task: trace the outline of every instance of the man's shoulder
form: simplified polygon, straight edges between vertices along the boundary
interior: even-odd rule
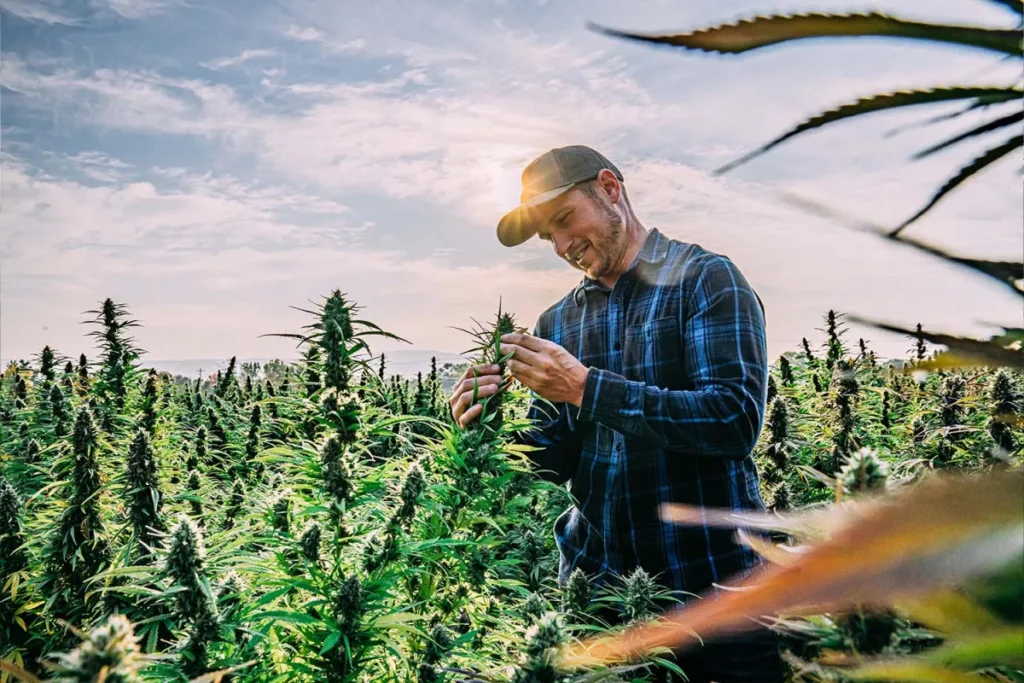
[[[685,289],[693,286],[702,278],[720,272],[739,270],[730,257],[699,244],[668,237],[662,233],[661,237],[665,256],[661,261],[661,267],[673,270],[673,276],[666,278],[667,283],[681,286]]]

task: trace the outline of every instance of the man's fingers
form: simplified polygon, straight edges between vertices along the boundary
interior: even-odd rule
[[[454,403],[463,394],[467,393],[472,394],[475,383],[479,390],[486,386],[500,384],[503,376],[496,374],[489,374],[478,377],[470,377],[462,380],[454,387],[450,401]]]
[[[458,422],[461,427],[464,427],[473,420],[480,416],[483,409],[483,405],[479,404],[475,404],[458,418]]]
[[[536,353],[542,353],[551,347],[554,343],[532,335],[515,333],[511,333],[502,336],[501,341],[525,348]]]
[[[511,352],[514,353],[513,358],[532,366],[537,367],[541,365],[544,357],[542,355],[530,350],[524,346],[504,343],[500,345],[500,353],[504,356]]]
[[[534,373],[534,367],[528,364],[514,358],[507,361],[507,367],[516,379],[518,379],[532,388],[532,382],[536,377]]]
[[[484,398],[498,393],[499,385],[495,383],[491,383],[480,387],[476,393],[478,399]],[[464,408],[468,408],[473,401],[473,391],[466,391],[460,397],[459,402]]]
[[[475,377],[493,374],[498,374],[500,370],[499,366],[495,364],[482,364],[468,367],[460,378],[460,382]]]
[[[472,406],[480,403],[473,403],[473,393],[470,389],[470,391],[462,393],[453,398],[451,403],[453,417],[457,422],[463,413],[468,411]],[[496,394],[507,386],[507,384],[490,383],[479,388],[476,397],[478,402],[483,399]]]

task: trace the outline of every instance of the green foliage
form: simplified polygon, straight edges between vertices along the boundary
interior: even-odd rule
[[[317,350],[310,365],[319,382],[310,394],[294,368],[277,384],[255,384],[249,401],[236,378],[219,396],[216,387],[186,383],[164,385],[159,374],[127,373],[124,408],[109,410],[112,432],[96,428],[91,416],[113,400],[95,372],[80,395],[57,380],[44,389],[29,373],[9,375],[0,395],[13,443],[0,460],[6,483],[0,483],[0,569],[18,585],[14,599],[0,599],[0,656],[41,673],[48,654],[73,648],[58,619],[86,629],[99,628],[115,610],[133,623],[139,651],[154,658],[138,675],[148,680],[184,681],[216,670],[241,666],[229,675],[240,683],[336,681],[454,681],[470,674],[484,680],[554,681],[576,675],[558,668],[555,651],[582,633],[614,633],[662,612],[677,599],[644,570],[600,582],[578,570],[559,586],[552,525],[571,502],[571,492],[540,480],[513,438],[523,428],[529,392],[512,383],[488,409],[486,428],[461,429],[439,414],[440,376],[451,379],[452,369],[433,368],[417,382],[371,373],[359,387],[324,386],[330,350],[315,327],[300,342]],[[827,505],[839,495],[849,497],[914,478],[935,463],[944,426],[943,408],[956,410],[960,440],[949,440],[946,468],[987,468],[1020,462],[1020,450],[997,451],[993,428],[1018,439],[1020,424],[1004,416],[1019,413],[1021,373],[970,371],[925,374],[918,384],[886,358],[872,365],[866,341],[855,359],[839,356],[828,373],[829,330],[826,324],[818,341],[780,359],[756,457],[764,502],[777,510]],[[867,613],[822,616],[821,626],[787,637],[791,655],[812,658],[824,650],[900,652],[934,646],[941,638],[922,639],[904,616]],[[501,329],[517,329],[511,315],[502,311],[480,338],[479,358],[500,360],[492,341]],[[656,681],[670,664],[655,657],[623,673],[625,680]],[[70,429],[60,438],[53,431],[53,387],[62,394]],[[352,318],[353,349],[360,331],[374,329]],[[844,428],[851,450],[833,453]],[[614,676],[614,669],[579,671],[580,676]],[[352,353],[348,377],[363,371]],[[805,352],[822,347],[820,359]]]

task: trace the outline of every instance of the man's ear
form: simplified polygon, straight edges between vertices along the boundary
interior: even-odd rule
[[[621,189],[621,185],[613,172],[608,169],[602,169],[597,176],[597,183],[602,189],[608,197],[612,204],[618,203],[621,199],[622,194]]]

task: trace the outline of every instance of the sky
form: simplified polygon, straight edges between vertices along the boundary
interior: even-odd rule
[[[362,308],[359,314],[409,341],[374,343],[374,352],[403,347],[461,353],[473,344],[461,328],[494,317],[500,301],[527,328],[581,278],[538,239],[510,250],[495,240],[496,221],[518,201],[520,170],[549,147],[588,143],[618,164],[642,224],[732,258],[765,302],[770,355],[797,349],[803,336],[818,345],[828,309],[959,334],[988,335],[1023,321],[1020,299],[985,280],[785,203],[783,192],[825,204],[853,218],[892,227],[917,210],[944,179],[994,142],[987,137],[914,162],[911,154],[978,121],[971,118],[891,133],[949,108],[874,115],[809,134],[723,176],[712,171],[817,111],[877,91],[958,83],[1019,83],[1019,69],[982,50],[870,39],[814,41],[729,57],[651,47],[598,34],[586,22],[645,32],[689,29],[770,11],[879,10],[909,18],[1013,27],[1014,17],[990,0],[843,2],[779,0],[374,0],[0,0],[0,202],[0,357],[33,358],[46,343],[68,356],[95,352],[82,321],[107,296],[126,304],[142,325],[135,337],[150,359],[296,356],[293,341],[260,335],[299,331],[311,318],[299,310],[339,289]],[[974,257],[1022,258],[1024,213],[1015,162],[1004,162],[957,191],[905,234]],[[882,356],[900,356],[911,346],[906,338],[852,325],[847,339],[864,336]]]

